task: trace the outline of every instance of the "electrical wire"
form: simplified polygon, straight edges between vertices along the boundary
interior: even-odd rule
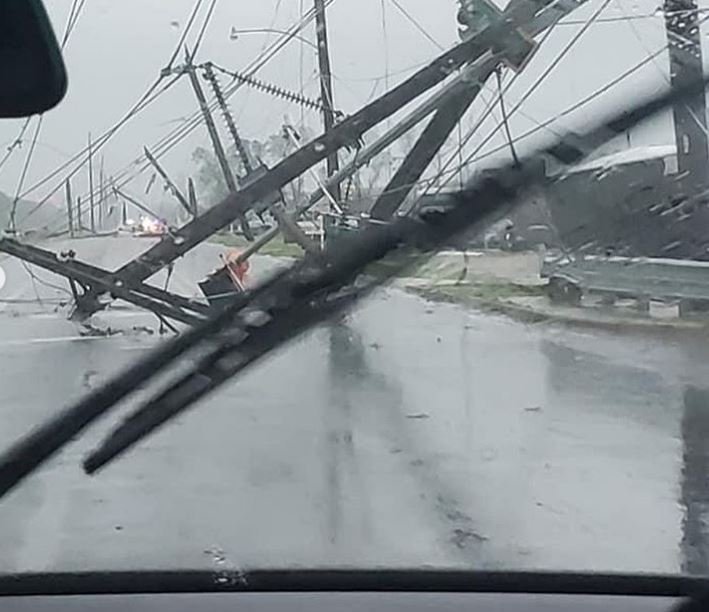
[[[514,206],[515,196],[536,183],[543,184],[543,179],[534,173],[520,172],[507,166],[495,178],[473,184],[453,209],[437,216],[432,225],[425,218],[401,219],[377,232],[365,232],[346,249],[333,249],[322,262],[299,264],[271,278],[198,326],[162,346],[69,408],[59,412],[13,444],[0,458],[0,498],[5,495],[41,467],[94,422],[107,414],[129,395],[142,388],[169,368],[179,370],[180,359],[190,358],[189,367],[137,408],[84,462],[85,471],[92,473],[98,469],[262,358],[328,318],[341,315],[405,267],[397,266],[382,279],[354,283],[372,263],[394,253],[412,253],[411,244],[423,242],[430,252],[455,235],[492,217],[504,214]],[[584,139],[598,141],[609,138],[616,130],[631,127],[661,112],[681,94],[671,92],[649,98],[636,106],[622,109],[584,132]],[[525,159],[525,167],[534,166],[546,152],[538,149]],[[257,322],[246,316],[256,311],[266,314]],[[683,89],[683,95],[693,95],[695,88]],[[584,159],[583,151],[577,151],[577,160]]]
[[[705,121],[698,117],[689,104],[685,104],[685,108],[688,113],[697,126],[705,135],[709,135]],[[627,24],[646,55],[650,55],[651,51],[644,42],[632,20],[627,20]],[[671,87],[672,83],[671,80],[664,70],[659,66],[658,62],[654,61],[652,63],[663,80]],[[626,16],[621,0],[616,0],[615,3],[621,13]],[[672,41],[668,39],[668,48],[672,45]],[[668,35],[673,33],[668,32]]]
[[[62,39],[61,45],[63,46],[66,42],[71,26],[76,9],[79,0],[73,0],[69,13],[65,27],[64,31],[64,35]]]
[[[8,229],[14,233],[16,230],[15,217],[18,203],[20,199],[20,194],[24,185],[27,175],[34,153],[43,122],[44,116],[43,114],[39,116],[32,139],[30,148],[27,155],[23,166],[14,197],[8,222]]]
[[[212,0],[200,31],[198,35],[191,55],[191,60],[196,56],[204,38],[207,29],[211,21],[218,0]]]
[[[653,60],[652,56],[644,59],[640,62],[589,95],[570,106],[562,112],[532,128],[514,139],[514,143],[517,144],[547,128],[552,124],[578,110],[602,95],[649,64]],[[476,157],[475,156],[479,151],[474,152],[466,158],[460,167],[450,172],[450,176],[444,185],[461,169],[472,163],[479,162],[500,152],[508,148],[508,144],[506,143]],[[654,53],[654,57],[662,53],[666,50],[665,49],[660,49]]]
[[[500,106],[504,126],[513,160],[516,166],[519,166],[519,158],[517,154],[513,140],[505,105],[504,95],[502,83],[502,72],[499,67],[495,72],[498,86]]]
[[[7,149],[6,153],[0,162],[0,169],[5,165],[12,155],[15,149],[22,146],[23,138],[26,131],[31,121],[32,117],[27,117],[24,122],[17,137],[13,140],[11,144]]]
[[[142,97],[122,119],[111,128],[102,134],[94,144],[94,151],[102,149],[113,136],[130,120],[153,102],[179,80],[180,76],[176,76],[158,91],[155,91],[163,79],[161,75],[148,89]],[[54,178],[61,172],[74,163],[79,162],[79,164],[63,177],[60,182],[34,206],[22,220],[25,221],[44,205],[54,195],[63,187],[65,183],[83,169],[87,162],[85,160],[80,161],[88,152],[88,146],[84,148],[54,171],[25,191],[20,197],[25,197]]]
[[[173,67],[174,63],[182,49],[202,5],[204,0],[197,0],[189,17],[186,25],[183,31],[172,55],[167,65],[167,69],[171,69]]]
[[[117,124],[107,130],[96,142],[97,150],[103,147],[118,130],[169,88],[178,78],[173,79],[168,85],[159,92],[158,96],[150,97],[164,78],[162,74],[148,89],[139,100]],[[87,154],[87,148],[83,148],[69,160],[29,188],[19,197],[25,197],[50,181]],[[168,68],[171,67],[190,31],[201,6],[204,0],[197,0],[183,33],[168,64]],[[80,166],[71,171],[39,204],[43,204],[63,186],[65,182],[81,170],[86,162],[82,162]]]
[[[300,22],[294,25],[289,32],[270,47],[265,54],[260,54],[247,68],[244,74],[255,74],[290,42],[297,36],[299,32],[313,20],[316,12],[312,9],[301,18]],[[200,112],[196,111],[191,118],[176,127],[151,148],[155,157],[159,159],[172,149],[202,124],[203,118]],[[147,160],[142,155],[114,176],[118,180],[122,180],[120,187],[125,186],[149,167]],[[225,89],[225,99],[229,98],[240,89],[243,84],[236,83]],[[214,110],[218,104],[213,101],[210,105],[210,110]],[[55,190],[54,194],[66,182],[62,181]],[[326,0],[327,7],[336,0]]]
[[[71,6],[60,48],[64,50],[77,23],[86,0],[74,0]],[[0,170],[10,158],[17,147],[21,146],[24,135],[28,127],[32,117],[27,117],[22,127],[18,136],[9,148],[0,163]],[[24,183],[24,176],[31,160],[31,156],[29,156],[26,162],[21,183]],[[39,129],[33,138],[32,153],[36,145],[39,134]],[[14,207],[13,205],[12,217],[14,222]],[[41,126],[42,120],[41,118],[39,124]]]
[[[524,103],[566,56],[579,40],[611,2],[611,0],[604,0],[602,3],[572,38],[532,85],[523,95],[509,112],[509,117],[519,110]],[[464,165],[468,164],[469,159],[482,149],[498,132],[501,127],[504,127],[501,121],[483,140],[469,158],[464,161]],[[551,34],[553,28],[547,31],[547,36]],[[439,192],[443,187],[442,185]]]
[[[246,70],[246,74],[255,74],[274,57],[308,25],[315,19],[315,9],[310,9],[290,30],[268,48],[265,53],[261,54],[250,63]],[[176,127],[153,146],[152,151],[156,159],[159,159],[176,146],[203,123],[203,118],[200,111],[195,111],[191,118]],[[124,187],[151,166],[143,154],[113,177],[120,188]],[[235,83],[225,89],[225,98],[227,99],[236,93],[244,84],[240,83]],[[63,178],[61,182],[39,204],[43,204],[65,184],[67,178]],[[214,100],[210,106],[211,111],[215,109],[218,104]],[[336,0],[326,0],[326,7],[332,4]],[[63,220],[64,215],[58,213],[55,218]],[[39,205],[30,212],[35,212]],[[85,150],[79,154],[85,154]],[[85,200],[89,196],[83,196]],[[54,176],[59,172],[55,171]]]
[[[423,26],[402,6],[398,0],[389,0],[422,35],[441,51],[445,50],[443,46],[435,40]]]
[[[62,42],[61,47],[63,50],[66,44],[67,44],[68,40],[77,24],[81,13],[86,3],[86,0],[80,0],[72,19],[67,23],[67,27]]]

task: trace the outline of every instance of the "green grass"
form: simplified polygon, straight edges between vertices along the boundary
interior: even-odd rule
[[[293,258],[302,256],[303,251],[297,244],[285,243],[281,236],[275,238],[261,249],[258,253],[275,257],[291,257]],[[250,243],[243,237],[230,234],[218,234],[212,237],[211,242],[221,244],[228,247],[246,249]]]
[[[414,291],[424,296],[458,302],[493,302],[518,297],[536,297],[544,295],[544,287],[523,285],[511,283],[478,283],[478,284],[454,286],[440,286],[428,288],[419,288]]]

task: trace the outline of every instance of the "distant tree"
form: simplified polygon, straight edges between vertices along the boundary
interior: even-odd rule
[[[192,160],[197,170],[195,180],[199,198],[207,206],[213,205],[228,195],[228,191],[220,165],[211,147],[199,146],[192,152]],[[282,130],[268,136],[264,141],[256,139],[246,140],[244,143],[253,161],[272,167],[295,150],[295,146],[285,132]],[[232,146],[226,152],[229,163],[238,178],[244,176],[245,170],[242,161],[236,152],[236,148]],[[286,192],[287,196],[297,201],[303,196],[304,181],[299,178],[289,188]],[[295,128],[301,137],[301,142],[305,143],[313,138],[314,132],[306,126],[299,126]]]

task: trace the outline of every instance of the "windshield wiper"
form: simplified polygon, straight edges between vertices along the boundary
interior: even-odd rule
[[[687,98],[705,88],[707,80],[703,79],[687,86],[656,95],[628,111],[621,112],[571,140],[559,139],[553,146],[524,157],[519,166],[509,165],[449,199],[449,208],[436,214],[425,214],[399,219],[391,224],[375,227],[338,246],[337,252],[329,251],[316,263],[307,259],[278,274],[252,291],[242,295],[227,309],[160,347],[99,389],[20,440],[0,457],[0,498],[93,422],[181,357],[200,350],[197,361],[177,383],[166,388],[135,412],[85,463],[87,471],[95,471],[126,448],[178,414],[271,351],[329,316],[339,313],[397,273],[405,264],[392,267],[387,275],[359,284],[352,282],[361,277],[367,266],[393,252],[416,254],[423,248],[430,252],[463,231],[469,230],[494,215],[504,215],[519,191],[548,180],[539,169],[548,154],[578,162],[600,145],[660,112],[679,99]]]

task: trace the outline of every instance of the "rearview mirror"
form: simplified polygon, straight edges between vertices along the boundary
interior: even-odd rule
[[[67,86],[66,72],[59,47],[45,9],[41,0],[0,0],[0,118],[17,118],[45,112],[58,104],[64,96]]]

